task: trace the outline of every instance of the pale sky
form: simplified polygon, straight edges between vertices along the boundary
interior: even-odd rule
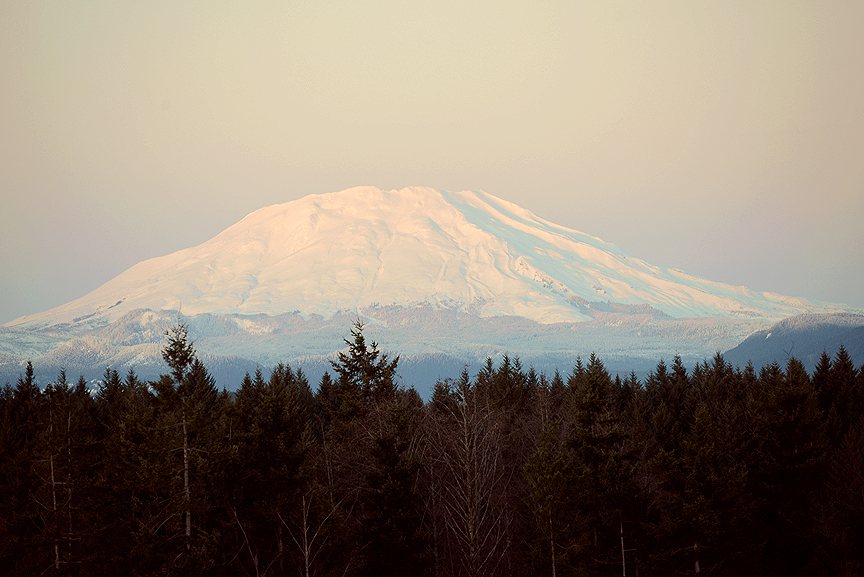
[[[0,324],[81,297],[139,261],[199,244],[260,207],[364,184],[391,190],[416,185],[452,190],[480,189],[523,206],[549,220],[598,236],[649,262],[751,289],[864,307],[864,1],[694,2],[690,1],[546,2],[387,1],[241,2],[28,0],[0,4],[0,239]]]

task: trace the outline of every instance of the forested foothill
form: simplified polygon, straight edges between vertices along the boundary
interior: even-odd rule
[[[301,369],[279,364],[270,374],[246,375],[235,394],[219,389],[198,356],[183,323],[169,331],[163,352],[167,373],[152,383],[108,368],[94,393],[83,378],[73,385],[63,372],[42,386],[31,368],[0,392],[0,575],[335,575],[375,576],[766,575],[860,575],[864,568],[864,375],[842,347],[832,359],[825,353],[811,376],[797,359],[758,368],[729,366],[720,354],[687,370],[679,358],[659,362],[646,379],[612,377],[596,355],[577,360],[568,374],[538,374],[514,358],[489,359],[477,375],[439,382],[427,403],[412,389],[397,385],[398,362],[365,340],[359,322],[332,367],[313,390]]]

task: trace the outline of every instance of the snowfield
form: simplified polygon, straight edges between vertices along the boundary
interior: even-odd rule
[[[672,317],[760,318],[771,321],[801,313],[846,310],[840,307],[721,284],[650,264],[595,237],[543,220],[527,210],[483,192],[448,192],[418,187],[386,192],[372,187],[360,187],[262,208],[201,245],[142,262],[82,298],[43,313],[19,318],[6,326],[36,328],[63,325],[70,329],[105,325],[136,309],[181,310],[187,316],[202,314],[277,315],[296,311],[327,317],[376,305],[415,306],[419,304],[469,311],[483,317],[513,315],[545,324],[589,321],[591,302],[609,302],[624,305],[648,305]]]
[[[651,264],[595,237],[550,222],[485,192],[450,192],[418,187],[389,191],[360,187],[262,208],[201,245],[139,263],[87,295],[57,308],[11,321],[0,333],[0,376],[14,380],[28,358],[48,372],[64,367],[72,374],[100,375],[106,365],[118,368],[134,367],[145,376],[164,371],[159,353],[165,329],[182,314],[208,367],[234,387],[244,371],[285,361],[308,367],[311,378],[325,369],[357,318],[368,324],[368,335],[394,354],[402,354],[404,371],[433,371],[442,366],[454,371],[507,353],[540,370],[569,372],[576,357],[596,352],[613,371],[648,370],[660,359],[700,360],[736,346],[749,335],[782,319],[805,313],[861,312],[844,306],[809,301],[722,284]]]

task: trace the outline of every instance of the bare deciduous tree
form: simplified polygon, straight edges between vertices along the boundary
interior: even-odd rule
[[[456,394],[457,402],[441,405],[437,414],[430,424],[434,446],[430,453],[430,474],[434,481],[437,507],[434,514],[440,516],[443,535],[437,537],[446,540],[455,556],[448,564],[452,573],[476,577],[496,574],[504,557],[509,525],[512,521],[512,511],[507,502],[508,486],[512,479],[503,459],[504,431],[498,413],[471,390],[467,372],[463,372]]]

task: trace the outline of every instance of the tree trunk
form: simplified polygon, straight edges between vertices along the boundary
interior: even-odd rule
[[[309,530],[308,521],[309,507],[311,507],[311,496],[310,498],[310,502],[308,506],[307,505],[305,496],[302,497],[302,517],[303,551],[304,561],[305,577],[310,577],[310,563],[311,549],[308,537]]]
[[[71,448],[72,444],[71,421],[72,412],[71,405],[67,414],[67,452],[68,458],[67,481],[67,502],[68,522],[67,545],[67,563],[71,563],[72,559],[73,514],[72,513],[72,453]]]
[[[281,525],[277,527],[277,557],[279,560],[279,567],[280,571],[284,571],[284,544],[282,536],[282,529]]]
[[[466,386],[458,406],[448,409],[453,428],[437,425],[434,433],[442,448],[436,458],[442,499],[442,514],[445,530],[452,536],[455,547],[452,552],[445,552],[463,568],[464,576],[473,577],[495,573],[501,565],[505,566],[509,560],[506,556],[508,530],[511,520],[508,514],[506,499],[509,479],[501,457],[503,437],[500,425],[493,410],[471,395]]]
[[[189,459],[188,436],[186,417],[185,419],[185,412],[182,419],[183,441],[184,475],[184,492],[186,508],[185,515],[185,526],[186,546],[187,550],[191,549],[191,529],[192,525],[191,514],[191,496],[189,480]]]
[[[619,522],[620,528],[621,553],[622,555],[622,577],[626,577],[626,568],[625,553],[624,542],[623,525],[623,521]]]
[[[57,525],[57,504],[56,485],[53,455],[49,455],[49,462],[52,491],[52,506],[53,518],[55,526],[54,544],[55,562],[55,569],[59,571],[60,567],[59,538],[59,528]]]

